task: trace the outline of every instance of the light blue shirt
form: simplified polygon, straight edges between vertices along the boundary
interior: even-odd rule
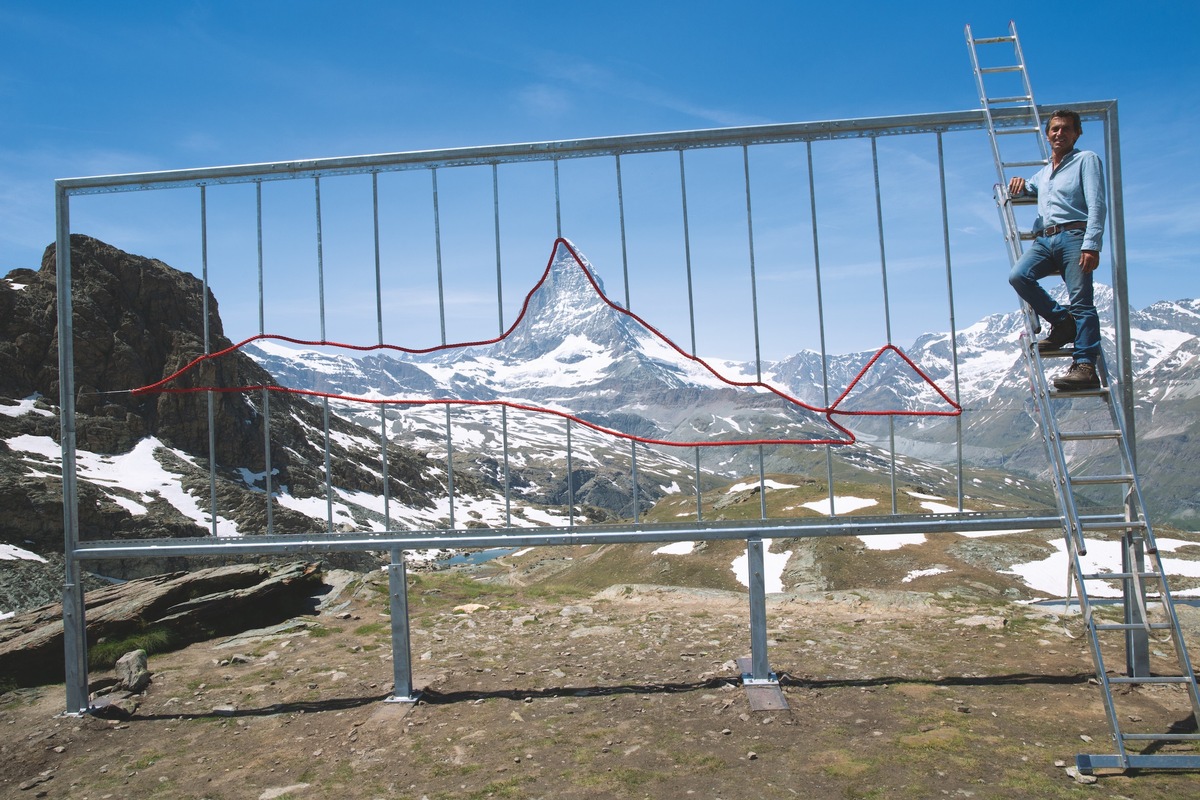
[[[1106,214],[1106,201],[1104,175],[1101,159],[1093,152],[1074,149],[1064,157],[1056,169],[1049,163],[1026,183],[1025,194],[1036,195],[1039,217],[1033,228],[1039,230],[1052,225],[1083,221],[1087,224],[1081,249],[1099,252],[1101,248]]]

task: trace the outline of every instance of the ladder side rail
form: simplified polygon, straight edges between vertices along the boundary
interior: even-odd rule
[[[1125,747],[1125,737],[1122,731],[1111,682],[1109,678],[1102,651],[1099,632],[1083,576],[1083,570],[1077,554],[1070,546],[1071,565],[1080,600],[1080,605],[1088,632],[1089,645],[1095,670],[1101,689],[1102,698],[1112,737],[1117,749],[1116,757],[1122,768],[1128,768],[1129,756]]]
[[[1166,572],[1150,524],[1139,480],[1133,467],[1119,394],[1106,365],[1103,352],[1096,361],[1107,390],[1102,395],[1113,426],[1118,432],[1116,443],[1122,466],[1129,478],[1129,487],[1125,505],[1126,521],[1140,522],[1154,569],[1148,572],[1159,583],[1159,600],[1168,621],[1165,626],[1170,632],[1182,681],[1186,684],[1195,720],[1200,724],[1200,692],[1186,647]],[[1132,597],[1137,613],[1135,620],[1140,634],[1148,635],[1151,629],[1146,600],[1146,591],[1139,562],[1144,555],[1141,551],[1141,537],[1128,530],[1123,537],[1124,563],[1129,566],[1127,577],[1121,578],[1126,586],[1132,585],[1126,595]],[[1145,675],[1135,675],[1134,678],[1148,678],[1148,668]],[[1127,607],[1126,620],[1131,620]],[[1135,512],[1138,520],[1132,519]]]
[[[1181,674],[1188,679],[1187,686],[1192,707],[1194,722],[1200,727],[1200,688],[1183,637],[1174,602],[1167,583],[1166,573],[1161,562],[1161,554],[1156,550],[1149,554],[1156,568],[1160,585],[1160,599],[1171,625],[1171,634]]]
[[[1117,387],[1112,384],[1103,351],[1098,354],[1096,367],[1104,388],[1099,392],[1114,430],[1117,450],[1125,474],[1130,476],[1130,488],[1125,495],[1122,514],[1126,526],[1122,531],[1122,571],[1133,577],[1122,581],[1122,605],[1125,635],[1126,675],[1148,677],[1151,671],[1149,642],[1150,624],[1146,606],[1145,588],[1140,575],[1144,568],[1143,539],[1137,529],[1150,533],[1150,526],[1140,491],[1136,491],[1137,483],[1116,396]],[[1171,617],[1168,607],[1163,606],[1173,630],[1178,628],[1178,620]],[[1160,569],[1156,577],[1164,587],[1163,575]]]
[[[1120,397],[1121,382],[1114,380],[1102,351],[1097,360],[1098,371],[1108,389],[1106,393],[1106,401],[1114,429],[1119,431],[1118,448],[1123,470],[1130,476],[1130,496],[1126,505],[1127,518],[1131,519],[1134,511],[1144,526],[1144,536],[1151,552],[1157,552],[1157,544],[1148,518],[1147,507],[1141,487],[1141,483],[1136,471],[1126,425],[1126,419]]]
[[[1072,545],[1082,556],[1088,552],[1077,508],[1069,488],[1069,475],[1066,457],[1050,403],[1049,390],[1036,348],[1033,344],[1033,327],[1035,316],[1027,304],[1022,303],[1025,323],[1024,357],[1030,383],[1037,420],[1047,457],[1051,467],[1054,493],[1067,538],[1074,539]]]
[[[997,171],[998,179],[1003,184],[1005,180],[1003,162],[995,132],[995,124],[987,98],[987,94],[982,71],[979,62],[974,38],[972,36],[970,26],[967,24],[965,31],[980,103],[984,114],[987,129]]]
[[[1001,209],[1002,225],[1010,259],[1010,267],[1016,265],[1022,254],[1020,231],[1015,215],[1011,198],[1008,194],[1006,186],[998,184],[995,188],[997,202]],[[1034,331],[1039,329],[1035,324]]]
[[[1064,532],[1068,538],[1075,536],[1077,549],[1085,555],[1087,550],[1077,509],[1067,484],[1069,473],[1065,453],[1062,448],[1058,427],[1050,403],[1049,389],[1034,338],[1038,329],[1037,316],[1028,304],[1021,301],[1025,330],[1023,352],[1041,436],[1052,471],[1056,501],[1064,524]],[[1021,253],[1019,236],[1004,187],[998,186],[996,190],[1001,217],[1011,261],[1015,264]]]
[[[1034,125],[1040,133],[1043,129],[1039,110],[1033,99],[1031,84],[1028,74],[1026,63],[1016,30],[1015,21],[1010,20],[1009,28],[1018,62],[1025,92],[1028,98]],[[1043,161],[1048,162],[1050,158],[1048,144],[1040,134],[1037,138],[1040,146]]]

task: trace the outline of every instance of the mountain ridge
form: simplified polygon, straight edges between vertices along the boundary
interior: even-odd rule
[[[595,311],[601,306],[623,321],[625,312],[592,291],[602,292],[603,281],[582,253],[588,277],[567,270],[552,304],[531,291],[535,314],[564,313],[564,325],[540,324],[555,333],[540,347],[514,323],[519,338],[511,351],[535,362],[542,376],[553,375],[552,385],[531,386],[529,380],[506,383],[492,354],[466,347],[462,352],[416,355],[404,361],[385,355],[359,362],[334,358],[347,391],[387,385],[392,392],[426,393],[454,378],[452,390],[464,396],[495,398],[508,394],[531,395],[603,424],[618,414],[625,429],[720,440],[752,429],[760,435],[771,430],[771,423],[751,413],[732,415],[727,398],[715,393],[704,404],[684,379],[672,384],[652,357],[628,349],[645,341],[614,331],[611,318],[603,325]],[[961,424],[965,463],[987,469],[998,468],[1033,477],[1045,476],[1047,465],[1029,406],[1020,342],[1024,327],[1019,311],[990,315],[954,333],[933,331],[919,336],[903,354],[922,371],[915,375],[901,362],[883,363],[855,387],[853,400],[868,407],[912,411],[941,400],[924,382],[926,377],[956,399],[966,411],[962,418],[858,417],[848,424],[866,444],[896,437],[898,453],[946,465],[955,458],[953,443]],[[1169,392],[1167,406],[1200,393],[1200,367],[1193,354],[1200,331],[1200,300],[1161,301],[1130,312],[1135,380],[1138,386],[1139,439],[1150,441],[1148,452],[1178,452],[1178,438],[1193,430],[1188,415],[1154,407]],[[822,408],[840,387],[850,387],[874,353],[868,351],[831,355],[802,350],[771,363],[721,362],[726,381],[764,381],[788,397]],[[1200,512],[1177,480],[1166,482],[1153,475],[1146,477],[1147,496],[1162,518],[1179,524]],[[755,448],[712,448],[700,453],[702,467],[732,478],[757,468]],[[300,372],[285,351],[257,352],[251,347],[247,351],[282,381],[301,380]],[[567,376],[579,377],[588,358],[598,359],[607,357],[606,368],[623,356],[627,365],[610,380],[576,381],[571,393]],[[767,471],[788,472],[811,466],[812,457],[780,446],[767,456]],[[634,360],[657,380],[658,402],[629,402],[644,386],[631,381]],[[1112,331],[1112,289],[1099,283],[1095,293],[1104,331]],[[606,342],[620,349],[619,356],[605,349]],[[542,279],[558,277],[549,266]],[[1105,334],[1105,344],[1111,354],[1111,334]],[[1051,287],[1052,293],[1063,294],[1063,287]],[[573,351],[562,347],[573,340]]]

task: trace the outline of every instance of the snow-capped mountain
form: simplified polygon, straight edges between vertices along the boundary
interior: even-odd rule
[[[777,439],[797,441],[843,441],[849,437],[815,408],[807,408],[742,374],[726,376],[677,348],[643,320],[607,300],[602,283],[589,263],[568,241],[560,240],[541,280],[529,294],[521,315],[506,333],[492,342],[440,348],[430,353],[373,356],[360,360],[307,353],[299,361],[294,354],[265,342],[246,349],[286,385],[372,398],[452,401],[460,404],[504,402],[570,416],[612,435],[670,446],[702,442]]]
[[[803,351],[759,370],[751,364],[707,363],[677,349],[648,324],[608,301],[595,269],[563,242],[519,320],[498,340],[422,353],[378,353],[359,359],[262,340],[237,352],[223,335],[215,297],[207,296],[214,347],[231,353],[177,378],[177,394],[129,391],[161,380],[203,352],[202,286],[197,278],[82,235],[73,235],[77,410],[76,425],[81,532],[85,538],[132,538],[408,528],[551,525],[634,517],[661,503],[657,519],[694,515],[695,503],[721,504],[708,489],[733,483],[726,493],[736,499],[761,466],[815,485],[824,480],[830,452],[835,482],[886,483],[893,469],[909,497],[953,497],[959,475],[946,457],[961,419],[973,506],[1049,505],[1046,486],[990,467],[1035,474],[1044,468],[1028,416],[1018,357],[1018,316],[998,314],[958,333],[959,385],[954,386],[949,335],[928,333],[906,351],[821,356]],[[0,560],[24,567],[0,571],[0,595],[11,609],[53,598],[61,544],[61,460],[57,441],[54,247],[50,247],[39,270],[13,270],[0,285],[0,511]],[[1194,480],[1177,465],[1195,460],[1193,428],[1200,385],[1200,305],[1162,302],[1134,315],[1142,460],[1150,495],[1185,523],[1195,524]],[[269,386],[273,379],[283,386],[345,397],[408,401],[382,406],[334,399],[328,422],[316,405],[290,393],[271,393],[269,425],[265,392],[219,392],[215,404],[215,452],[211,450],[203,387]],[[963,401],[963,417],[882,418],[828,415],[820,408],[836,397],[835,410],[947,408],[926,378]],[[729,442],[844,439],[856,433],[854,446],[829,448],[800,444],[737,447]],[[110,566],[125,577],[177,566],[139,562]],[[218,513],[211,517],[207,461],[216,455]],[[891,425],[898,455],[872,444]],[[264,440],[271,452],[268,500]],[[718,440],[722,447],[689,446]]]
[[[273,378],[242,353],[234,352],[175,382],[176,393],[137,393],[130,389],[158,382],[205,351],[205,306],[214,348],[230,349],[212,293],[205,304],[201,280],[156,260],[132,254],[77,233],[71,239],[76,341],[76,472],[81,538],[162,538],[268,532],[288,534],[327,530],[429,529],[453,525],[524,526],[595,522],[610,513],[598,507],[568,510],[562,501],[545,498],[553,489],[514,481],[515,495],[507,498],[501,480],[456,458],[452,496],[446,462],[388,440],[385,449],[374,425],[364,427],[335,415],[325,421],[320,407],[288,392],[271,394],[269,406],[264,392],[220,393],[209,413],[205,395],[188,389],[198,380],[229,386],[270,386]],[[62,539],[62,467],[59,414],[51,398],[58,397],[55,248],[45,252],[40,270],[18,269],[0,280],[0,513],[0,612],[50,601],[61,587]],[[178,560],[156,559],[105,565],[109,575],[124,578],[180,568]],[[332,555],[333,563],[371,563],[369,555]],[[209,459],[216,461],[216,508],[210,501]],[[316,359],[298,367],[313,379],[325,365]],[[639,502],[650,504],[657,496],[648,485]],[[576,482],[582,481],[584,465],[577,461]]]
[[[926,333],[902,352],[909,358],[883,357],[863,374],[875,352],[827,355],[805,350],[762,367],[764,386],[754,384],[755,364],[721,364],[719,370],[677,349],[648,323],[607,300],[597,270],[568,242],[560,241],[542,280],[529,295],[524,312],[505,335],[492,342],[419,354],[373,355],[363,359],[285,348],[265,340],[246,347],[248,353],[285,385],[360,397],[512,403],[570,415],[601,430],[575,426],[576,459],[608,464],[629,456],[629,437],[672,445],[702,441],[845,440],[844,425],[860,442],[838,454],[870,471],[883,459],[871,445],[894,439],[901,455],[935,464],[955,460],[957,428],[962,427],[964,460],[974,466],[1039,476],[1048,466],[1029,411],[1027,381],[1021,355],[1022,318],[1018,312],[992,315],[958,331]],[[1149,460],[1162,450],[1173,452],[1195,417],[1190,406],[1200,392],[1196,355],[1200,333],[1200,300],[1160,302],[1130,314],[1140,437]],[[446,411],[440,405],[389,411],[390,434],[428,453],[446,450]],[[561,445],[532,454],[545,435],[562,439],[563,418],[509,410],[509,436],[520,438],[525,465],[566,460]],[[456,457],[475,450],[496,455],[502,444],[495,412],[454,407],[451,417],[462,430],[464,443],[451,436]],[[733,478],[757,470],[759,447],[700,447],[703,468]],[[951,407],[930,382],[963,407],[963,416],[832,416],[823,414],[824,404],[854,384],[837,409],[944,410]],[[802,472],[813,468],[814,447],[777,444],[765,449],[767,471]],[[1172,522],[1187,519],[1192,501],[1153,477],[1144,482],[1152,503]],[[691,449],[662,446],[638,451],[639,468],[663,459],[669,475],[693,462]],[[1096,297],[1109,354],[1112,346],[1112,290],[1097,284]],[[363,420],[367,411],[339,405],[345,415]]]

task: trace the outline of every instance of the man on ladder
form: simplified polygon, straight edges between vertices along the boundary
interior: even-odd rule
[[[1073,365],[1053,382],[1060,391],[1096,389],[1100,384],[1095,366],[1101,347],[1099,321],[1093,295],[1093,271],[1098,267],[1106,210],[1104,175],[1101,160],[1094,152],[1074,149],[1083,129],[1078,112],[1063,110],[1054,112],[1046,124],[1046,135],[1052,150],[1051,161],[1028,181],[1020,177],[1011,178],[1008,189],[1011,197],[1036,196],[1038,212],[1033,246],[1026,250],[1010,272],[1009,281],[1018,294],[1040,317],[1052,325],[1050,333],[1036,344],[1042,353],[1056,351],[1073,342]],[[1063,308],[1040,286],[1039,280],[1052,274],[1061,274],[1068,289],[1069,305]]]

